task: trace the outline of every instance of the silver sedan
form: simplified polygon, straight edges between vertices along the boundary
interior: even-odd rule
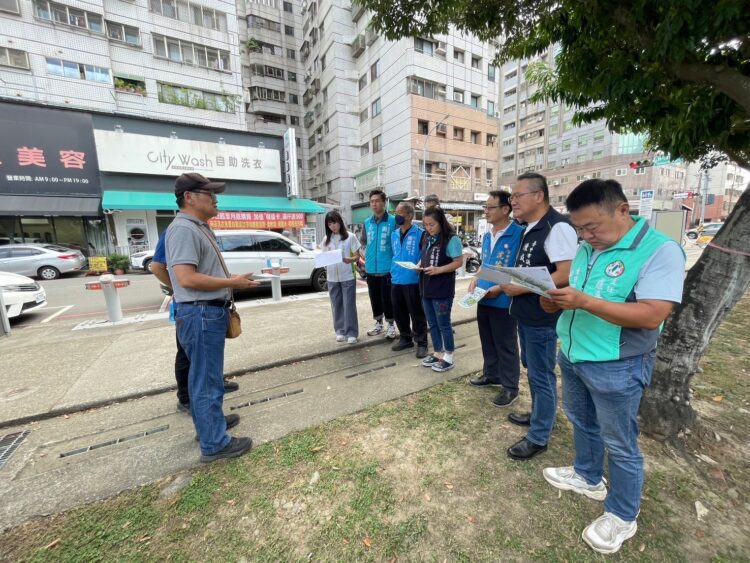
[[[8,272],[28,276],[35,276],[47,280],[52,280],[58,278],[63,274],[78,271],[85,267],[88,259],[78,250],[68,248],[53,244],[14,244],[12,245],[0,246],[0,272]]]

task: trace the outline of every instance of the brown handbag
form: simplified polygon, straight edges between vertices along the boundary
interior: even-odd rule
[[[239,313],[237,312],[233,295],[233,290],[230,289],[230,297],[231,305],[228,310],[229,316],[229,323],[227,327],[226,338],[237,338],[242,334],[241,319]],[[216,251],[223,269],[227,278],[231,277],[220,250],[212,234],[210,236],[201,226],[201,229],[204,234],[209,240]]]

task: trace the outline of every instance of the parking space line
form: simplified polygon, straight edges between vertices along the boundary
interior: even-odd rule
[[[46,323],[54,319],[63,313],[74,307],[74,305],[70,305],[62,308],[60,310],[41,321],[41,323]]]

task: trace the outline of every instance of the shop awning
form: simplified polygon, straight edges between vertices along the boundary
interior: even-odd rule
[[[0,209],[4,214],[17,215],[41,215],[64,216],[99,216],[100,197],[48,196],[8,195],[0,195]]]
[[[248,196],[221,194],[217,197],[219,209],[223,211],[263,211],[309,213],[324,213],[326,209],[311,200],[296,198]],[[102,208],[109,210],[144,210],[148,209],[173,210],[177,209],[174,193],[154,192],[103,191]]]

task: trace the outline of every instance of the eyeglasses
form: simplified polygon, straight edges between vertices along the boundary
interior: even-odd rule
[[[509,195],[509,199],[511,202],[518,199],[522,196],[540,192],[542,190],[535,190],[527,192],[522,192]]]
[[[193,193],[196,193],[208,195],[211,199],[213,201],[217,201],[217,197],[216,193],[212,191],[202,190],[189,190]]]
[[[482,206],[482,208],[485,212],[486,211],[499,208],[503,206],[496,205],[494,206],[484,205],[486,206]]]

